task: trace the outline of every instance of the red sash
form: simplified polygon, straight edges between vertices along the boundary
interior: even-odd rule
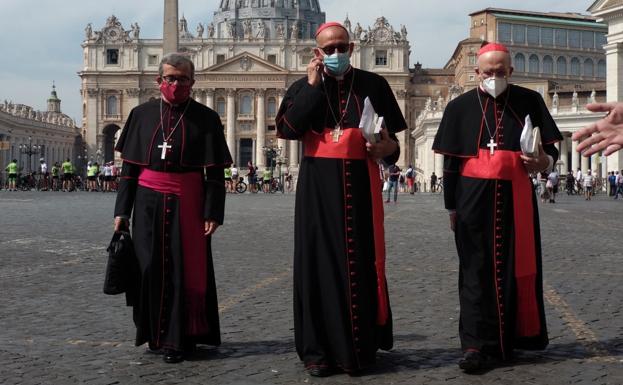
[[[366,148],[366,141],[361,132],[358,128],[343,128],[343,134],[337,142],[333,142],[332,129],[328,128],[321,134],[309,130],[303,138],[305,150],[304,154],[308,157],[314,157],[342,159],[367,160],[368,172],[370,182],[373,220],[373,225],[375,252],[375,264],[377,276],[377,301],[378,305],[376,322],[380,325],[385,325],[388,318],[388,307],[385,270],[384,211],[382,201],[382,187],[378,164],[368,156]]]
[[[517,332],[519,336],[529,337],[539,335],[541,328],[536,293],[536,278],[537,270],[534,221],[533,214],[533,193],[532,186],[527,172],[520,157],[520,152],[497,150],[492,157],[490,150],[480,149],[478,157],[466,159],[462,166],[461,175],[472,178],[510,180],[512,184],[515,243],[515,276],[517,284]]]
[[[165,194],[172,194],[179,197],[180,217],[180,230],[183,255],[186,320],[186,335],[193,336],[201,335],[208,332],[206,303],[207,281],[206,277],[207,267],[206,257],[207,253],[207,244],[204,232],[203,204],[204,200],[203,191],[203,175],[199,172],[178,173],[158,172],[143,168],[139,176],[138,185]]]

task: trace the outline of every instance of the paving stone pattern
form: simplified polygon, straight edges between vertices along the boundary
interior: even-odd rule
[[[163,364],[161,357],[144,353],[144,347],[133,347],[134,329],[122,296],[106,296],[101,292],[106,259],[105,248],[112,234],[113,194],[20,192],[0,192],[0,384],[431,384],[623,384],[623,260],[622,235],[623,201],[612,201],[601,195],[590,202],[578,197],[560,196],[556,204],[540,204],[543,241],[547,315],[551,344],[544,352],[518,352],[515,361],[477,376],[464,374],[455,366],[460,354],[458,336],[457,256],[440,194],[400,195],[398,204],[386,204],[386,227],[388,243],[388,279],[395,326],[395,349],[378,353],[378,367],[357,378],[342,374],[322,379],[308,377],[294,350],[292,312],[292,268],[294,195],[250,194],[228,196],[226,224],[218,230],[213,243],[220,306],[223,343],[219,348],[203,347],[194,358],[177,365]]]

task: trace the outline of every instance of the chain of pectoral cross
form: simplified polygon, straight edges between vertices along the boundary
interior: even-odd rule
[[[495,149],[498,145],[494,139],[495,138],[500,127],[501,127],[504,115],[508,102],[509,97],[507,95],[503,109],[501,115],[499,119],[498,119],[494,112],[495,124],[495,130],[492,134],[488,122],[485,110],[483,107],[482,102],[480,96],[479,90],[476,90],[479,103],[481,110],[483,114],[483,118],[490,138],[489,142],[487,146],[490,150],[490,155],[494,155]]]
[[[161,159],[166,159],[166,154],[167,150],[172,148],[172,146],[168,144],[168,142],[179,125],[190,104],[190,98],[187,102],[186,106],[183,111],[174,127],[170,130],[169,135],[165,135],[164,126],[164,121],[162,107],[162,97],[160,100],[160,114],[161,120],[160,125],[163,138],[163,144],[156,146],[162,150],[161,155]],[[172,105],[170,111],[169,109],[169,114],[171,114],[173,106]]]
[[[322,77],[322,81],[323,87],[328,104],[330,110],[333,118],[336,123],[334,129],[332,130],[333,142],[338,142],[340,137],[343,135],[343,131],[341,125],[345,117],[348,112],[348,106],[351,98],[355,76],[355,72],[353,71],[350,88],[344,111],[341,115],[339,121],[332,107],[331,102],[328,94],[324,79],[324,74]],[[338,105],[340,98],[338,94]]]

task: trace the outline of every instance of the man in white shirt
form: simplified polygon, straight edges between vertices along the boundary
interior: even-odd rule
[[[578,191],[578,195],[579,194],[581,189],[583,186],[583,176],[582,172],[580,168],[578,168],[575,176],[576,178],[576,183]]]
[[[106,163],[103,168],[104,178],[104,182],[103,191],[106,192],[110,192],[110,182],[112,179],[112,167],[110,163]]]
[[[40,176],[42,181],[41,186],[41,190],[43,191],[47,191],[48,189],[48,179],[49,177],[47,164],[44,159],[45,158],[40,158]]]
[[[593,191],[594,178],[592,174],[591,175],[591,170],[588,170],[586,175],[583,178],[583,183],[585,194],[585,200],[591,200],[592,195]]]

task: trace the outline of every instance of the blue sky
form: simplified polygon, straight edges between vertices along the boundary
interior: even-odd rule
[[[86,24],[91,22],[95,31],[101,29],[111,14],[116,15],[127,30],[131,23],[138,22],[141,28],[141,38],[159,38],[162,33],[163,0],[109,0],[105,2],[94,0],[0,0],[0,7],[3,17],[0,26],[0,45],[4,59],[4,68],[0,75],[0,102],[5,99],[32,106],[36,109],[43,110],[54,79],[64,112],[74,118],[80,125],[80,83],[77,73],[80,69],[82,57],[81,45]],[[411,46],[411,66],[418,61],[425,67],[442,67],[456,47],[457,42],[468,36],[469,13],[489,7],[529,10],[585,13],[587,8],[592,4],[592,0],[524,0],[520,2],[509,0],[484,1],[470,0],[455,2],[450,6],[437,0],[345,0],[335,1],[319,0],[328,20],[342,21],[348,15],[353,25],[359,22],[365,28],[382,15],[399,31],[401,23],[406,25]],[[209,24],[220,0],[179,0],[179,11],[185,15],[192,33],[198,23]]]

